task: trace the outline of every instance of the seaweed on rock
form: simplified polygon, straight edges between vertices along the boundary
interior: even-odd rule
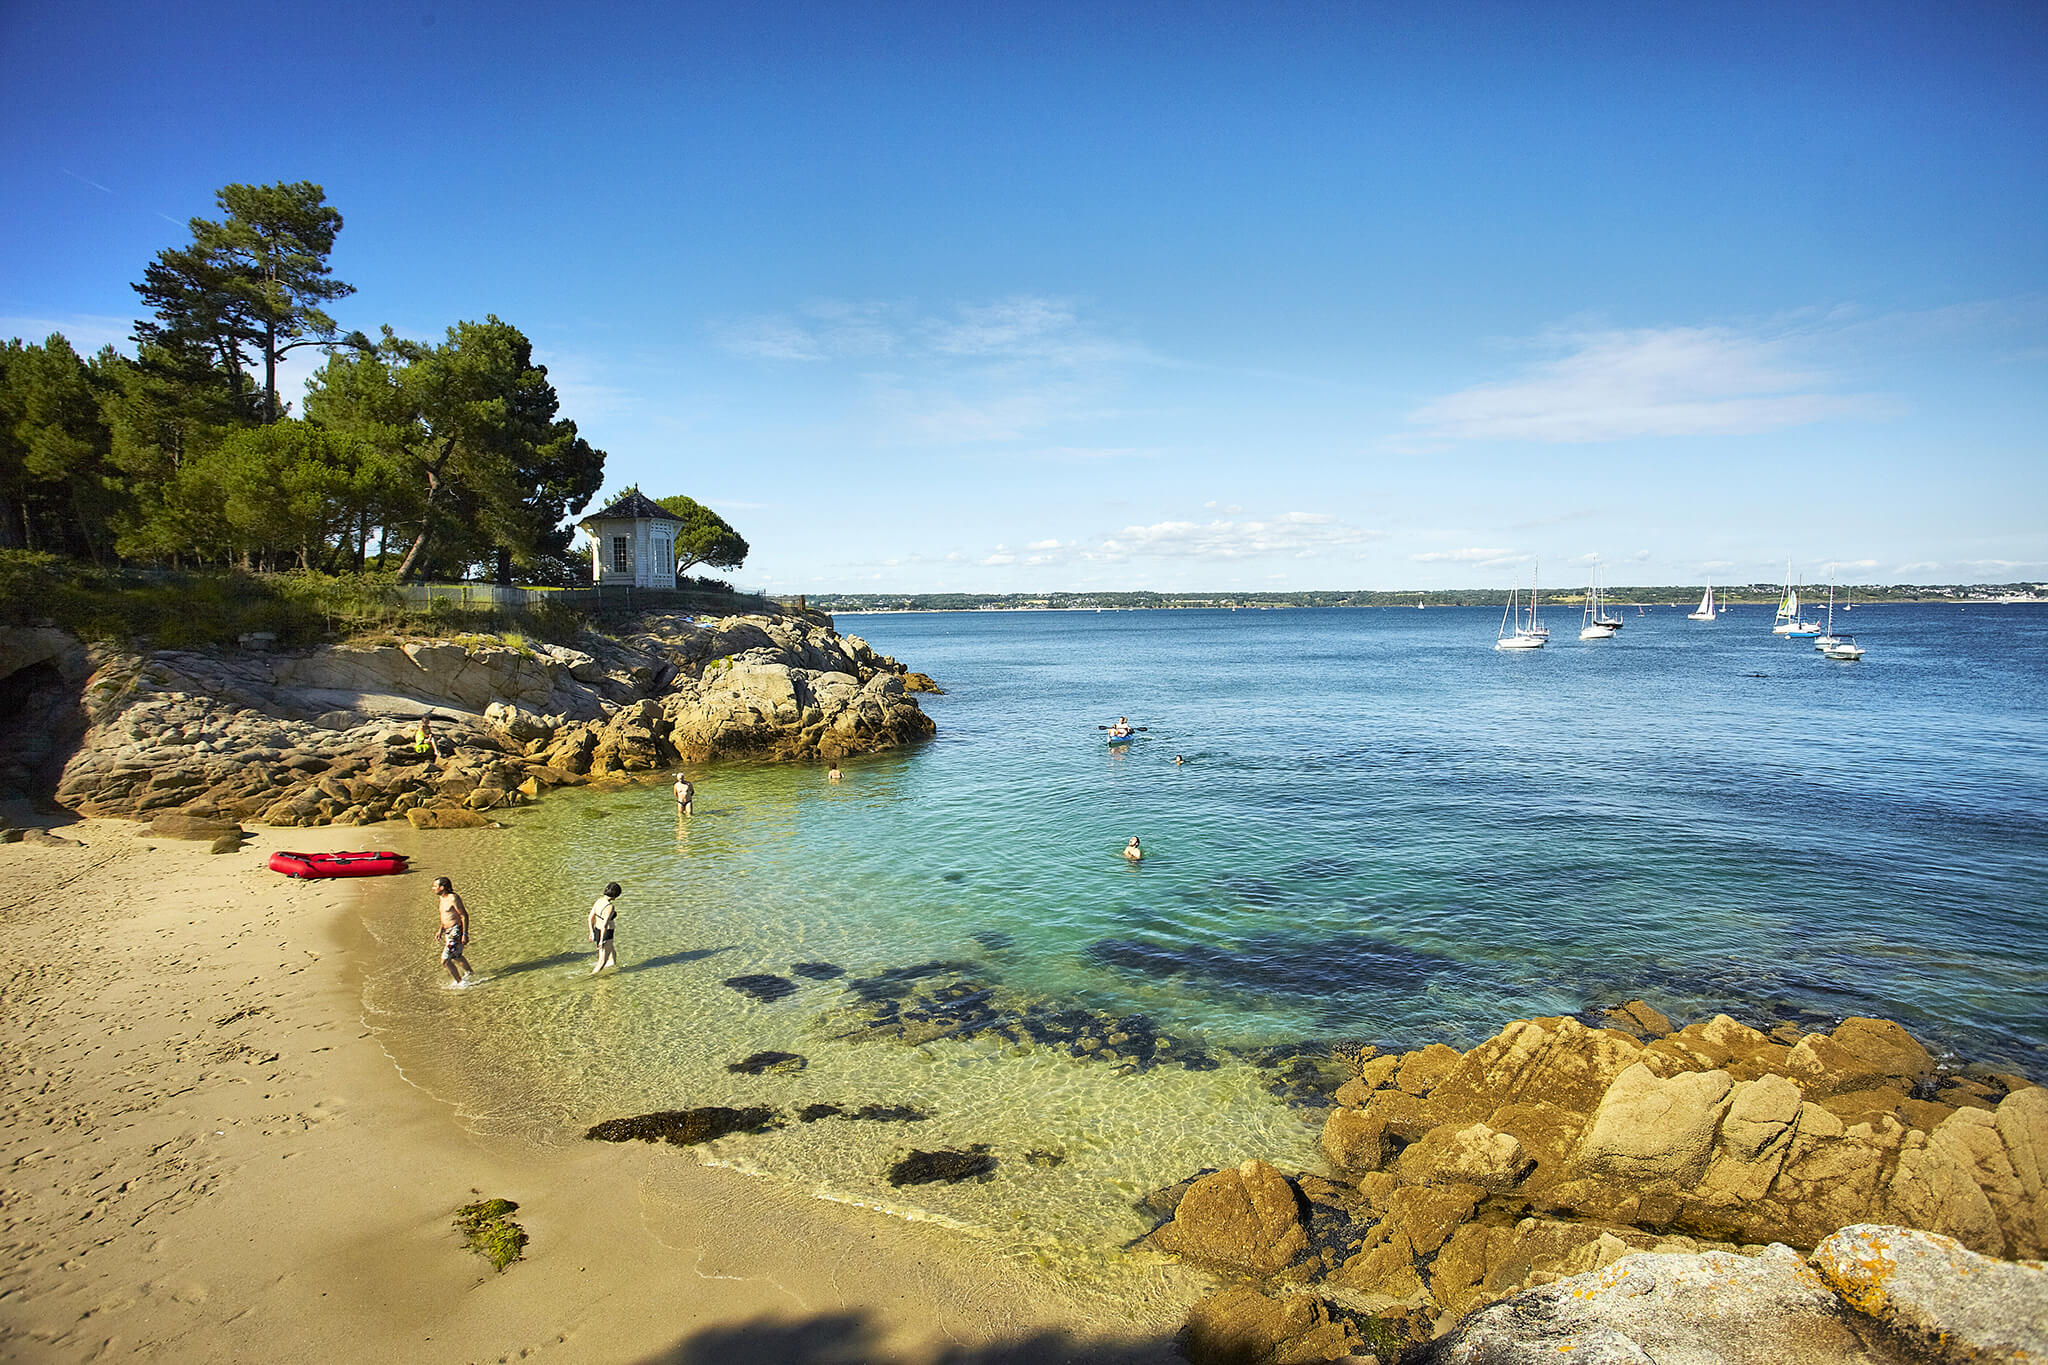
[[[800,962],[792,964],[790,969],[794,975],[810,980],[818,981],[835,979],[845,976],[845,969],[834,964],[822,962]]]
[[[781,1127],[782,1120],[775,1108],[763,1106],[740,1108],[709,1106],[685,1110],[656,1112],[601,1122],[587,1130],[586,1139],[614,1142],[637,1141],[662,1141],[681,1146],[695,1145],[735,1133],[757,1133]]]
[[[808,1060],[801,1055],[779,1051],[762,1051],[751,1055],[740,1061],[727,1064],[727,1071],[736,1074],[760,1075],[766,1072],[789,1073],[805,1070]]]
[[[786,978],[772,974],[756,973],[726,978],[723,984],[743,994],[764,1002],[774,1002],[796,992],[797,986]]]
[[[965,1149],[942,1149],[935,1151],[912,1150],[890,1168],[886,1177],[892,1186],[932,1183],[957,1183],[970,1179],[985,1182],[992,1179],[999,1160],[991,1153],[988,1144],[974,1144]]]
[[[503,1272],[511,1262],[523,1259],[523,1250],[529,1235],[509,1216],[520,1207],[515,1200],[494,1198],[467,1205],[455,1211],[455,1225],[464,1234],[470,1248],[491,1262],[495,1270]]]

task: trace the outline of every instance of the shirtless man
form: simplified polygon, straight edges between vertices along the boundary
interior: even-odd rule
[[[1141,861],[1144,856],[1140,843],[1140,839],[1136,836],[1132,836],[1122,852],[1124,858],[1133,863]]]
[[[692,815],[694,788],[683,773],[677,772],[674,791],[680,815]]]
[[[438,898],[440,924],[435,937],[442,947],[442,961],[456,987],[464,986],[473,972],[465,957],[470,935],[470,922],[466,907],[460,896],[453,891],[451,880],[443,875],[434,881],[434,890]]]

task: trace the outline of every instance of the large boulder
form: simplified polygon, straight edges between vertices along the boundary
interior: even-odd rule
[[[1775,1244],[1755,1258],[1717,1251],[1693,1255],[1629,1254],[1598,1270],[1525,1291],[1470,1316],[1438,1342],[1430,1360],[1448,1365],[1546,1365],[1568,1360],[1577,1365],[1879,1365],[1894,1365],[1892,1353],[1871,1346],[1865,1330],[1795,1250]]]
[[[1256,1274],[1270,1274],[1292,1263],[1308,1249],[1307,1210],[1297,1190],[1273,1166],[1255,1159],[1197,1180],[1182,1197],[1172,1219],[1150,1236],[1157,1247],[1193,1261]]]
[[[1326,1305],[1309,1294],[1289,1294],[1273,1297],[1246,1286],[1236,1286],[1212,1295],[1194,1304],[1179,1343],[1192,1365],[1306,1365],[1310,1362],[1342,1360],[1352,1355],[1360,1342],[1343,1321],[1333,1320]]]
[[[1640,1062],[1619,1075],[1600,1102],[1584,1142],[1580,1165],[1590,1174],[1638,1182],[1666,1180],[1689,1184],[1703,1173],[1722,1119],[1729,1107],[1732,1080],[1726,1071],[1688,1072],[1662,1079]]]
[[[2048,1267],[2038,1262],[2013,1263],[1979,1256],[1947,1236],[1895,1227],[1859,1225],[1842,1229],[1815,1248],[1811,1264],[1848,1306],[1873,1320],[1888,1335],[1926,1359],[1945,1362],[2048,1361]]]

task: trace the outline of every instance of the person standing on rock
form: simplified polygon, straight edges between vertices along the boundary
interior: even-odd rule
[[[616,902],[623,894],[622,886],[614,881],[606,886],[603,893],[592,905],[588,918],[591,940],[598,945],[598,961],[591,974],[599,973],[607,966],[617,967],[614,944],[614,934],[617,915]]]
[[[682,772],[677,772],[674,787],[674,792],[680,815],[692,815],[694,791],[693,786]]]
[[[435,879],[434,888],[439,904],[439,927],[435,938],[442,948],[442,963],[448,970],[453,986],[464,987],[474,974],[465,956],[470,936],[470,920],[463,900],[454,890],[450,879],[444,876]]]
[[[415,753],[422,756],[428,769],[432,769],[435,765],[436,742],[430,727],[430,716],[422,714],[416,727],[413,746]]]

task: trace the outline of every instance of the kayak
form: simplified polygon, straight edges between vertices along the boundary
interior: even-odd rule
[[[359,851],[332,853],[307,853],[280,851],[271,856],[268,863],[270,869],[288,876],[303,879],[385,875],[408,872],[408,855],[389,851]]]
[[[1107,737],[1107,741],[1110,746],[1116,746],[1130,744],[1135,738],[1137,733],[1133,732],[1121,735],[1111,734]]]

